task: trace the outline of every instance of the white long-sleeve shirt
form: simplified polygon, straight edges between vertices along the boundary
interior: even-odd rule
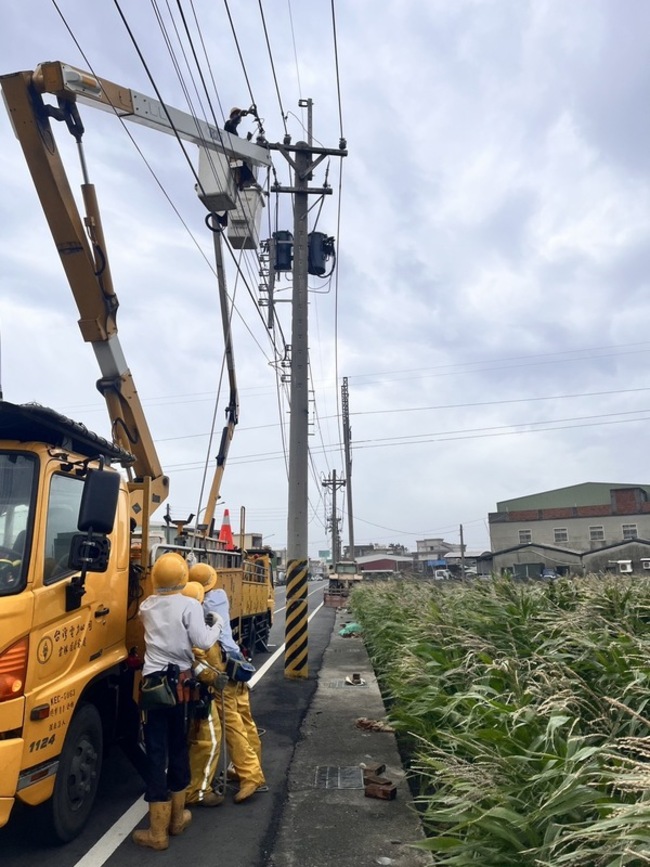
[[[202,605],[198,600],[179,593],[168,595],[151,595],[140,605],[139,614],[144,626],[145,636],[145,653],[143,675],[166,669],[169,662],[178,665],[181,671],[191,669],[193,661],[193,646],[207,651],[220,637],[224,621],[217,613],[217,623],[211,627],[206,625]]]
[[[205,613],[213,612],[223,619],[223,626],[221,635],[219,641],[224,650],[233,653],[241,650],[234,640],[230,623],[229,602],[226,592],[220,588],[214,588],[206,593],[203,602],[203,608]]]

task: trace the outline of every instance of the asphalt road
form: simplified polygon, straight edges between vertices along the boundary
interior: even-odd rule
[[[213,809],[193,808],[193,824],[182,837],[172,838],[168,851],[156,852],[135,846],[130,839],[131,832],[147,811],[142,799],[143,783],[120,749],[112,749],[105,759],[97,802],[89,823],[78,838],[65,846],[51,846],[40,833],[38,812],[17,805],[7,826],[0,830],[0,864],[4,867],[33,867],[34,863],[47,862],[48,867],[137,867],[154,859],[157,865],[184,863],[193,867],[215,867],[216,863],[237,867],[261,867],[268,862],[286,797],[288,771],[302,721],[315,690],[318,671],[335,621],[335,610],[321,607],[324,581],[309,583],[309,677],[292,681],[284,677],[283,664],[285,586],[276,588],[276,612],[268,654],[256,654],[257,675],[250,702],[258,726],[262,731],[263,765],[269,788],[269,793],[259,793],[240,805],[234,804],[230,790],[224,805]]]

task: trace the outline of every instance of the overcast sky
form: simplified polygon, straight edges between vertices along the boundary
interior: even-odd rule
[[[353,451],[352,491],[356,542],[398,543],[414,550],[418,539],[437,537],[458,543],[461,524],[469,549],[489,549],[487,516],[501,500],[584,482],[648,483],[647,430],[650,415],[649,170],[650,3],[632,0],[337,0],[334,42],[331,0],[195,1],[23,0],[3,5],[0,38],[1,73],[35,68],[42,60],[62,60],[152,96],[155,86],[169,105],[208,116],[212,105],[220,125],[232,106],[256,104],[268,141],[304,140],[307,117],[298,100],[312,98],[314,142],[335,149],[344,135],[350,156],[319,165],[311,183],[334,188],[323,202],[312,196],[311,226],[336,238],[337,268],[331,280],[311,279],[309,320],[312,387],[309,554],[330,547],[324,520],[331,503],[321,479],[345,475],[339,419],[341,378],[348,377]],[[204,508],[227,404],[227,388],[217,394],[223,347],[211,241],[186,157],[175,140],[82,106],[85,156],[102,208],[108,251],[119,300],[119,335],[172,489],[168,504],[175,519]],[[93,352],[80,336],[74,302],[6,112],[0,112],[0,316],[3,397],[16,403],[38,401],[109,435],[107,411],[94,385],[98,372]],[[242,505],[248,527],[277,548],[287,543],[287,486],[288,400],[275,372],[265,310],[257,308],[257,258],[227,254],[229,291],[235,302],[234,345],[241,411],[221,491],[236,530]],[[261,233],[293,228],[289,195],[269,198]],[[291,343],[290,282],[285,275],[279,285],[277,345]],[[78,161],[68,133],[57,124],[56,134],[75,190],[80,182]],[[280,184],[290,183],[288,163],[276,151],[272,163]],[[338,491],[343,542],[348,539],[345,491]],[[258,131],[247,117],[239,133]],[[195,54],[211,98],[204,96]]]

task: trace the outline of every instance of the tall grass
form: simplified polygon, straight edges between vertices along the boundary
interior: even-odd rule
[[[433,852],[438,865],[589,867],[650,864],[650,707],[650,580],[618,576],[558,581],[552,584],[514,582],[506,579],[442,585],[411,581],[363,585],[352,594],[353,613],[360,624],[407,762],[427,837],[419,844]]]

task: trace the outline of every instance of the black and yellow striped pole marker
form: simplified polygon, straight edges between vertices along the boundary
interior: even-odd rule
[[[308,560],[297,559],[288,561],[287,568],[286,614],[285,621],[285,660],[284,673],[286,678],[308,678],[308,604],[307,600],[308,580]]]

